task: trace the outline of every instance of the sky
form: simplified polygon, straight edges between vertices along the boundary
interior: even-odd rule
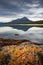
[[[31,20],[35,21],[38,20],[43,20],[43,0],[0,0],[0,22],[10,22],[11,20],[15,20],[15,19],[24,17],[24,16]]]

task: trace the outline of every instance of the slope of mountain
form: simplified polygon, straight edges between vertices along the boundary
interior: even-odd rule
[[[41,21],[38,21],[26,22],[26,24],[43,24],[43,20],[39,20]]]
[[[38,24],[43,24],[43,20],[39,20],[41,21],[36,21],[35,24],[37,23]]]
[[[18,19],[17,19],[7,23],[8,24],[25,24],[31,22],[32,22],[32,21],[25,17],[22,18]]]
[[[21,18],[14,20],[10,22],[4,23],[0,22],[0,25],[5,25],[16,24],[43,24],[43,20],[35,21],[29,20],[28,18],[24,17],[22,18]]]

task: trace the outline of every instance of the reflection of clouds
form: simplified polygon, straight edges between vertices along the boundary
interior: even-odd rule
[[[26,33],[27,34],[24,34],[26,38],[30,40],[34,42],[43,43],[43,28],[35,27],[33,27],[29,29]],[[27,38],[27,37],[28,37],[29,38]]]
[[[43,28],[37,27],[33,27],[29,29],[26,31],[15,29],[14,29],[10,27],[1,27],[0,30],[1,30],[0,33],[0,39],[1,37],[5,38],[18,39],[26,39],[32,41],[32,42],[43,43]],[[16,34],[20,34],[18,36],[14,35]]]
[[[18,34],[23,34],[24,32],[24,31],[16,29],[14,29],[11,27],[0,27],[0,35],[2,33],[6,33],[11,34],[9,33]]]
[[[0,33],[7,32],[11,31],[13,29],[9,27],[0,27]]]
[[[43,28],[37,27],[33,27],[27,30],[29,31],[26,32],[33,33],[43,33]]]

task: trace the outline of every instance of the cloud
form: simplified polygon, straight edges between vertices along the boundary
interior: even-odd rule
[[[8,20],[13,20],[13,17],[14,19],[25,16],[28,17],[29,19],[31,19],[31,20],[39,20],[39,19],[43,19],[43,1],[42,0],[0,0],[0,19],[1,19],[1,21],[3,21],[4,22],[4,20],[6,21],[8,21]],[[3,20],[1,18],[3,18]],[[5,20],[7,18],[7,20]],[[5,18],[5,19],[4,19]]]

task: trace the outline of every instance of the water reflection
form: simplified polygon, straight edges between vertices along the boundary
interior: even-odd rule
[[[32,27],[30,28],[26,31],[15,29],[11,27],[0,27],[0,38],[4,38],[13,39],[26,39],[34,42],[43,43],[43,28],[36,27]]]

